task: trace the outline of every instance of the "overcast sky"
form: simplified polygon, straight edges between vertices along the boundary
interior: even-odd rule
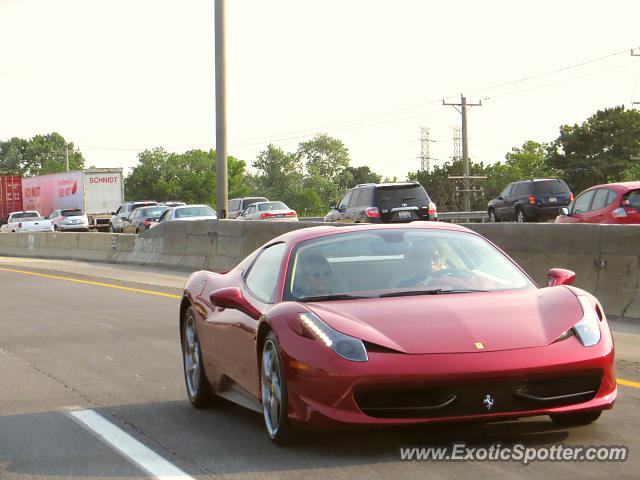
[[[420,167],[420,126],[430,127],[434,162],[441,163],[453,156],[453,127],[460,124],[460,115],[451,107],[442,106],[442,98],[453,103],[464,92],[470,101],[484,104],[469,111],[470,158],[490,164],[503,159],[506,152],[529,139],[543,142],[555,139],[560,125],[581,122],[598,109],[640,101],[640,56],[632,57],[629,50],[640,46],[640,0],[611,0],[607,2],[562,1],[292,0],[227,0],[228,123],[229,153],[249,163],[270,141],[289,150],[321,131],[342,139],[349,149],[353,166],[367,165],[381,174],[403,178]],[[80,147],[89,166],[133,168],[139,150],[160,146],[172,151],[214,147],[213,0],[0,0],[0,140],[56,131]],[[530,80],[496,86],[533,76]]]

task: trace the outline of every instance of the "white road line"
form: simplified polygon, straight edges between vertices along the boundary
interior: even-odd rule
[[[74,419],[93,432],[117,451],[155,478],[159,480],[196,480],[160,456],[127,433],[91,409],[67,412]]]

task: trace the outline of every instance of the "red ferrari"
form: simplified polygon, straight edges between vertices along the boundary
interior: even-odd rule
[[[486,239],[468,229],[451,224],[418,222],[412,224],[341,227],[322,226],[288,232],[258,249],[227,273],[196,272],[187,280],[179,313],[186,388],[191,403],[199,408],[214,404],[221,396],[262,413],[268,434],[276,443],[290,440],[297,426],[332,427],[349,424],[368,425],[424,423],[461,420],[492,421],[545,414],[564,426],[594,422],[604,409],[612,408],[617,394],[614,372],[614,346],[602,307],[591,294],[569,285],[576,275],[566,269],[549,270],[547,288],[539,288],[515,262]]]

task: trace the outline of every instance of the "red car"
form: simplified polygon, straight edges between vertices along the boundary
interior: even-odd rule
[[[612,338],[601,305],[591,294],[569,285],[576,275],[567,270],[553,269],[548,272],[548,288],[539,288],[510,258],[483,237],[463,227],[452,224],[417,222],[411,224],[340,227],[327,226],[302,229],[284,234],[255,251],[228,273],[196,272],[187,280],[180,310],[180,328],[187,393],[194,407],[200,408],[217,402],[221,396],[262,413],[269,436],[276,442],[289,442],[296,427],[404,424],[461,420],[490,421],[545,414],[560,424],[585,424],[595,421],[604,409],[612,408],[617,395]]]
[[[590,188],[579,194],[569,207],[561,210],[561,214],[556,218],[555,223],[588,223],[611,224],[640,224],[640,182],[622,182],[599,185]]]

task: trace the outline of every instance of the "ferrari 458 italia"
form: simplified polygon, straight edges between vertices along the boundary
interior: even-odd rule
[[[268,435],[276,442],[287,442],[300,427],[324,428],[351,425],[406,424],[465,420],[492,421],[547,414],[555,422],[566,425],[591,423],[614,404],[617,390],[613,367],[614,347],[602,306],[590,293],[571,286],[575,274],[559,268],[548,271],[547,286],[540,288],[512,259],[483,237],[459,225],[426,223],[340,227],[325,226],[296,230],[271,240],[226,273],[196,272],[187,280],[180,310],[180,327],[187,394],[193,405],[199,408],[218,403],[221,396],[262,413]]]

